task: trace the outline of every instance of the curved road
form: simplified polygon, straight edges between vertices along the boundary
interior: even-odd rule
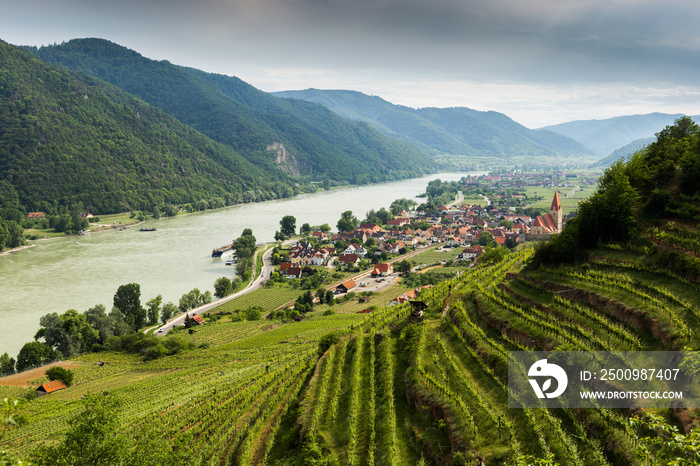
[[[143,331],[146,333],[157,328],[155,335],[165,335],[175,326],[180,325],[184,325],[185,316],[194,314],[198,315],[213,309],[227,302],[256,290],[262,286],[274,270],[271,260],[272,252],[274,247],[270,246],[265,252],[263,256],[263,268],[260,274],[244,289],[238,292],[191,310],[169,321],[164,325],[159,327],[157,326],[148,328]],[[388,263],[393,263],[410,258],[427,250],[433,247],[438,247],[442,244],[440,242],[437,246],[431,245],[419,248],[404,255],[388,261]],[[371,274],[371,268],[352,277],[349,277],[342,281],[326,286],[326,289],[333,289],[345,280],[358,280]],[[294,303],[294,300],[279,307],[277,309],[283,308]],[[254,263],[257,267],[257,257],[258,251],[255,252],[254,259]],[[283,246],[295,240],[288,240],[282,243]],[[254,270],[254,274],[258,271]]]
[[[274,247],[270,246],[263,254],[263,266],[262,270],[253,281],[249,283],[247,287],[240,291],[210,303],[190,310],[186,313],[183,313],[160,327],[150,327],[143,332],[147,333],[155,328],[157,328],[156,335],[165,335],[175,326],[184,325],[185,315],[199,315],[225,303],[256,290],[263,285],[274,269],[271,260],[272,252]],[[253,277],[257,272],[257,255],[259,251],[256,250],[253,259],[254,268],[253,273]]]

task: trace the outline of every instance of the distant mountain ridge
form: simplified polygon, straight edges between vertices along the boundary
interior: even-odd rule
[[[638,139],[612,152],[609,156],[602,159],[592,165],[592,167],[605,167],[622,158],[627,158],[656,140],[655,136],[650,138]]]
[[[269,169],[279,169],[290,175],[316,181],[329,179],[357,184],[417,176],[437,170],[430,155],[410,145],[385,136],[368,125],[340,117],[323,106],[306,102],[294,102],[278,98],[259,90],[237,78],[213,74],[146,58],[133,51],[104,39],[75,39],[60,45],[31,49],[42,60],[96,77],[117,86],[172,115],[185,124],[234,149],[253,164]]]
[[[540,129],[551,131],[573,139],[590,148],[601,158],[609,156],[613,152],[634,141],[641,139],[653,138],[655,134],[671,124],[683,114],[649,113],[651,114],[622,116],[599,120],[579,120],[545,127]],[[697,116],[693,116],[694,121],[700,121]]]
[[[449,108],[428,108],[416,109],[393,104],[375,96],[371,96],[355,91],[306,89],[306,90],[276,92],[272,95],[292,99],[299,99],[319,103],[345,117],[368,122],[384,133],[438,153],[494,157],[502,160],[511,157],[534,157],[553,160],[579,158],[594,160],[595,156],[590,150],[573,140],[552,132],[531,130],[515,122],[505,115],[493,111],[482,112],[463,107]]]

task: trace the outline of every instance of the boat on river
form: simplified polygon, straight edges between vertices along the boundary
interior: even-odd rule
[[[148,231],[156,231],[156,228],[150,228],[142,227],[138,230],[143,232]]]
[[[231,250],[234,244],[230,244],[219,248],[213,249],[212,253],[212,257],[220,257],[226,252]]]

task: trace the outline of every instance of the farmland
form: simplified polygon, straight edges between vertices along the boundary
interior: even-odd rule
[[[409,323],[410,306],[381,307],[404,289],[396,287],[371,299],[378,308],[373,314],[355,314],[362,307],[354,302],[336,306],[334,315],[323,316],[321,307],[301,322],[279,323],[268,321],[206,323],[192,335],[180,334],[197,345],[198,349],[146,363],[137,356],[114,353],[90,354],[77,358],[76,385],[27,404],[30,422],[6,435],[4,445],[20,455],[28,455],[37,444],[58,439],[67,419],[78,411],[80,396],[107,390],[126,401],[121,417],[123,429],[137,429],[155,420],[162,438],[189,444],[197,461],[203,464],[273,464],[324,458],[336,464],[440,464],[453,460],[481,458],[488,464],[526,464],[534,458],[549,458],[560,464],[636,464],[641,447],[631,440],[627,412],[616,410],[508,409],[506,353],[511,350],[568,348],[604,350],[679,348],[694,343],[700,292],[698,287],[645,264],[644,253],[614,249],[597,249],[594,260],[585,268],[575,266],[521,270],[533,249],[516,252],[495,266],[464,270],[460,276],[423,291],[420,298],[429,305],[423,323]],[[639,311],[639,318],[625,320],[595,303],[594,297]],[[333,330],[343,337],[320,356],[317,351],[319,338]],[[659,320],[658,332],[650,332],[646,320]],[[18,388],[1,388],[3,395],[18,396]]]
[[[528,198],[539,197],[543,199],[526,205],[529,207],[536,207],[545,210],[549,209],[554,192],[558,190],[560,193],[560,199],[565,216],[575,211],[580,201],[589,197],[592,191],[591,187],[579,188],[561,188],[533,187],[528,187],[524,189]]]

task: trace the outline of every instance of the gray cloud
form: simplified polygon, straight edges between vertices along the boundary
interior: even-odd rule
[[[335,77],[336,82],[358,82],[363,80],[452,81],[548,86],[598,85],[625,82],[638,86],[672,89],[696,84],[700,69],[700,7],[695,0],[528,0],[320,0],[119,0],[28,0],[5,3],[0,21],[0,38],[15,43],[36,45],[86,36],[105,37],[154,58],[239,76],[272,84],[271,75],[289,75],[288,70],[296,70],[298,75]],[[305,87],[318,86],[314,81]]]

